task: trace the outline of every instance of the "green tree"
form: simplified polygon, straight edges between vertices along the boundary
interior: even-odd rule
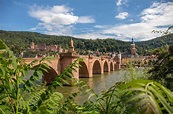
[[[153,68],[148,72],[152,74],[152,76],[150,78],[158,81],[163,84],[170,89],[173,90],[173,69],[172,71],[173,67],[173,45],[168,45],[166,42],[167,39],[169,34],[171,33],[169,31],[172,27],[173,29],[173,26],[171,26],[165,31],[161,32],[162,34],[166,35],[168,35],[163,37],[163,41],[162,41],[165,45],[162,47],[155,50],[154,51],[153,53],[157,55],[158,55],[157,60],[154,64]]]
[[[150,78],[158,81],[163,84],[170,89],[173,90],[173,69],[172,71],[173,67],[173,52],[172,54],[173,45],[170,45],[169,48],[169,50],[164,49],[166,50],[159,52],[161,51],[157,51],[158,55],[159,54],[157,58],[157,61],[154,63],[154,67],[148,72],[151,73],[152,75]]]

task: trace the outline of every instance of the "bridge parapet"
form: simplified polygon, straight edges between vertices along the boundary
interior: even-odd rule
[[[79,54],[73,53],[61,53],[60,55],[60,59],[62,57],[79,57]]]

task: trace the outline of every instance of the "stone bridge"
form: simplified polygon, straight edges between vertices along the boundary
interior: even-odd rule
[[[67,67],[78,58],[81,58],[85,61],[78,63],[82,66],[81,67],[76,69],[77,72],[73,72],[74,77],[78,79],[81,78],[89,78],[93,76],[93,74],[103,74],[104,72],[108,72],[113,71],[117,69],[120,69],[120,64],[114,60],[113,60],[108,57],[104,56],[100,57],[93,56],[87,55],[89,56],[82,56],[75,53],[63,53],[59,55],[61,56],[55,58],[55,59],[49,61],[52,63],[48,63],[48,64],[50,68],[49,70],[48,68],[48,72],[43,72],[44,75],[42,80],[48,82],[46,83],[51,83],[58,75],[62,73],[65,68]],[[40,58],[24,58],[25,62],[28,64],[32,61]]]
[[[61,53],[60,56],[53,60],[50,60],[51,63],[48,63],[49,67],[49,69],[47,69],[48,72],[43,71],[43,76],[44,74],[42,81],[46,81],[48,84],[52,82],[57,76],[63,72],[65,68],[66,68],[78,58],[81,58],[85,61],[78,63],[82,66],[81,67],[76,69],[76,72],[73,71],[74,78],[78,78],[76,79],[83,78],[88,78],[93,76],[93,74],[103,74],[104,72],[108,72],[113,71],[116,69],[120,69],[120,64],[121,64],[120,60],[121,60],[120,58],[115,61],[116,60],[110,59],[110,58],[106,56],[99,57],[88,55],[89,56],[84,56],[77,54],[74,50],[74,46],[72,38],[70,44],[70,47],[67,53]],[[26,58],[25,61],[28,64],[34,60],[39,58]]]

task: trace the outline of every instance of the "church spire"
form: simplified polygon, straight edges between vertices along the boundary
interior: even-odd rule
[[[133,37],[132,39],[132,44],[134,44]]]
[[[133,38],[132,38],[131,51],[131,55],[136,55],[136,51],[135,44],[133,40]]]

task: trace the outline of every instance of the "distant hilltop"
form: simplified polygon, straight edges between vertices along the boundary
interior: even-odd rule
[[[130,48],[128,47],[132,44],[130,42],[126,42],[109,38],[107,39],[93,39],[95,40],[89,39],[81,39],[68,36],[63,36],[47,35],[34,32],[13,31],[6,31],[0,30],[0,37],[9,47],[14,53],[18,53],[19,51],[27,49],[33,41],[36,44],[43,44],[43,43],[48,46],[55,45],[61,46],[64,49],[68,49],[69,47],[70,38],[71,40],[72,38],[74,42],[74,46],[76,50],[80,50],[85,51],[89,50],[90,51],[97,51],[105,53],[110,52],[130,52]],[[166,37],[166,38],[162,36],[148,41],[135,42],[136,46],[136,51],[137,49],[138,54],[142,55],[147,53],[147,51],[152,49],[160,47],[166,44],[168,44],[168,45],[173,43],[173,34],[171,34]]]

